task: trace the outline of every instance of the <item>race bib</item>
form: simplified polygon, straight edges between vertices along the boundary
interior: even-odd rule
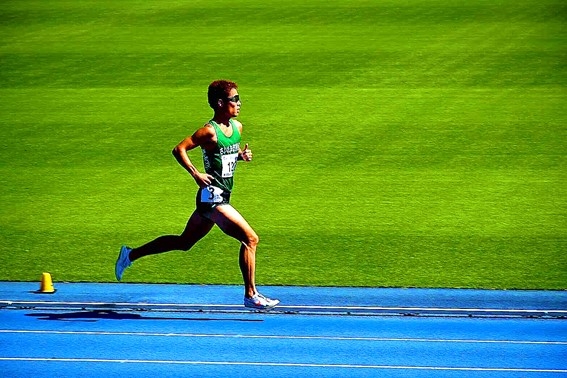
[[[204,203],[220,203],[224,200],[223,199],[222,195],[223,191],[222,189],[211,185],[208,186],[202,189],[201,194],[201,202]]]
[[[238,153],[234,153],[232,154],[227,155],[223,155],[221,156],[222,162],[222,178],[229,178],[233,176],[236,166],[238,158]]]

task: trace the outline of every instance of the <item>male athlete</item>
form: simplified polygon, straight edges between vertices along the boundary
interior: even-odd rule
[[[173,149],[173,154],[179,163],[193,178],[199,187],[196,199],[196,209],[189,219],[186,227],[181,235],[164,235],[138,248],[122,247],[115,267],[116,278],[120,281],[124,271],[134,261],[144,256],[176,250],[188,250],[209,232],[215,224],[225,233],[241,242],[239,263],[245,285],[244,302],[245,307],[257,309],[268,309],[277,305],[280,301],[270,299],[260,294],[255,287],[255,254],[259,239],[256,233],[238,211],[229,203],[237,161],[242,160],[247,162],[252,160],[252,153],[246,144],[243,151],[240,147],[242,124],[231,118],[238,117],[241,105],[236,83],[224,80],[212,82],[208,89],[208,103],[214,111],[213,118],[193,134],[182,141]],[[199,172],[188,157],[187,151],[198,147],[202,148],[205,173]]]

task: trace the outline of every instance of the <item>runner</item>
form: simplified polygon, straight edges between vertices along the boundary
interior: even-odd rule
[[[176,250],[189,250],[212,229],[215,224],[226,234],[241,242],[239,263],[244,282],[244,305],[249,308],[268,309],[277,305],[280,301],[267,298],[257,291],[255,283],[255,255],[259,239],[255,232],[239,212],[229,203],[233,185],[233,177],[238,160],[248,162],[252,160],[252,153],[247,144],[241,150],[240,143],[242,132],[242,124],[234,119],[240,112],[241,103],[236,83],[224,80],[212,82],[208,89],[208,103],[214,111],[214,117],[203,126],[182,141],[174,148],[173,153],[178,162],[193,178],[199,187],[196,199],[196,209],[191,216],[184,231],[179,235],[165,235],[137,248],[122,247],[115,267],[116,278],[120,282],[124,271],[136,260],[145,256]],[[199,172],[188,157],[187,151],[198,147],[202,148],[205,173]]]

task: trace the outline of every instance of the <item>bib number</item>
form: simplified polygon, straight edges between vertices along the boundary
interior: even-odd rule
[[[233,177],[234,171],[235,170],[238,158],[238,153],[233,153],[235,154],[223,155],[221,156],[222,162],[222,178],[228,178]]]
[[[200,199],[202,203],[220,203],[224,200],[223,199],[222,195],[223,191],[222,189],[211,185],[208,186],[202,189],[201,193],[201,197]]]

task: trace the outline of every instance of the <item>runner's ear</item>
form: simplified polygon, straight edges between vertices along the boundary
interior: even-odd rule
[[[221,99],[219,99],[217,103],[218,107],[221,108],[223,107],[223,100]]]

